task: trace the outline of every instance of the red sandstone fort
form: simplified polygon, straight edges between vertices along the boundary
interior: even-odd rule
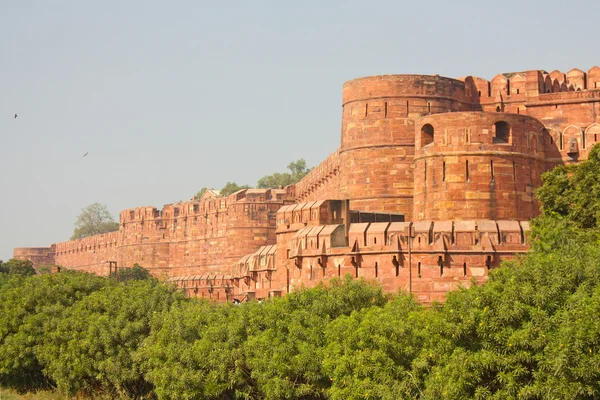
[[[15,248],[14,258],[33,260],[34,265],[53,265],[105,275],[109,274],[109,260],[123,267],[138,263],[156,275],[174,282],[190,295],[224,301],[264,298],[282,295],[303,285],[309,287],[345,274],[377,280],[387,292],[404,289],[426,303],[444,298],[446,292],[461,285],[485,281],[490,269],[498,267],[500,262],[527,251],[528,221],[537,214],[533,191],[540,183],[540,175],[556,165],[583,161],[600,136],[600,67],[595,67],[586,72],[575,68],[568,72],[536,70],[499,74],[490,81],[471,76],[455,79],[432,75],[388,75],[359,78],[343,84],[341,146],[297,184],[281,189],[247,189],[222,198],[210,190],[201,199],[165,205],[161,211],[154,207],[141,207],[120,212],[120,231],[55,244],[47,248]]]

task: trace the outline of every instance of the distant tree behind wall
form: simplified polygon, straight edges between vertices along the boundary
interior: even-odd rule
[[[71,240],[83,238],[94,235],[116,231],[119,229],[119,225],[113,218],[108,210],[107,206],[99,203],[94,203],[82,209],[76,220],[74,232]]]
[[[284,187],[296,183],[309,173],[311,169],[306,167],[306,162],[303,158],[291,162],[287,167],[290,172],[279,173],[275,173],[271,175],[264,176],[258,180],[257,185],[258,188],[273,188]]]
[[[295,161],[290,162],[287,167],[289,172],[280,173],[276,172],[270,175],[264,176],[258,180],[256,187],[264,189],[284,187],[298,182],[311,171],[311,168],[307,168],[305,160],[302,158]],[[239,185],[235,182],[227,182],[223,188],[219,192],[219,197],[226,197],[233,193],[243,189],[248,189],[252,187],[248,185]],[[210,188],[204,187],[196,193],[195,198],[200,199],[206,192]]]

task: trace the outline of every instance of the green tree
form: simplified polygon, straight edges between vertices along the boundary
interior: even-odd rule
[[[600,180],[600,146],[596,145],[590,151],[588,159],[576,165],[560,166],[542,175],[543,185],[535,192],[542,206],[541,208],[544,215],[557,214],[565,217],[577,227],[582,228],[600,228]]]
[[[143,367],[145,378],[154,385],[156,394],[159,399],[234,399],[238,393],[254,393],[254,385],[243,351],[243,345],[252,329],[249,324],[249,318],[260,311],[258,303],[236,306],[231,304],[215,305],[203,300],[189,299],[185,302],[176,304],[172,308],[153,319],[151,334],[140,347],[136,355]]]
[[[323,351],[326,345],[326,330],[329,323],[337,318],[365,308],[383,306],[388,300],[381,287],[371,282],[353,279],[348,274],[343,278],[330,281],[329,286],[321,285],[315,289],[293,292],[282,298],[272,300],[258,305],[258,310],[251,315],[248,323],[249,335],[244,347],[244,353],[260,398],[269,399],[284,399],[319,398],[325,396],[325,391],[332,381],[323,368]]]
[[[28,260],[24,260],[10,259],[8,262],[4,263],[0,260],[0,273],[6,273],[4,274],[27,276],[36,275],[36,272],[32,265],[32,262]]]
[[[231,194],[243,189],[248,189],[251,187],[247,185],[241,185],[243,186],[238,185],[234,182],[227,182],[224,186],[220,191],[219,193],[220,197],[226,197],[230,195]]]
[[[383,307],[370,307],[359,310],[348,316],[342,316],[329,323],[326,329],[327,345],[324,352],[323,366],[332,383],[326,392],[329,399],[390,399],[417,398],[419,394],[418,389],[411,375],[412,363],[421,350],[427,338],[425,332],[426,321],[424,309],[408,296],[401,293]]]
[[[78,215],[76,220],[74,232],[70,240],[78,239],[91,236],[116,231],[119,229],[119,224],[113,219],[106,206],[98,203],[94,203],[81,210],[81,214]]]
[[[56,274],[26,277],[19,275],[11,275],[0,288],[0,341],[1,345],[0,358],[0,385],[8,386],[23,390],[32,390],[46,386],[50,383],[42,372],[43,367],[40,361],[39,345],[49,332],[53,331],[62,317],[62,313],[72,305],[105,285],[108,280],[84,273],[66,271]]]
[[[139,280],[150,280],[154,279],[150,272],[148,270],[136,263],[135,263],[132,268],[119,268],[118,273],[120,282],[123,282]]]
[[[257,185],[258,188],[273,188],[284,187],[296,183],[309,173],[311,169],[307,168],[305,159],[300,159],[289,163],[287,168],[291,172],[275,173],[271,175],[264,176],[258,180]]]
[[[91,294],[69,308],[55,328],[47,333],[38,353],[44,367],[44,371],[60,390],[70,395],[83,392],[91,396],[98,393],[104,393],[106,397],[142,398],[149,395],[152,387],[144,378],[139,363],[133,356],[141,343],[150,333],[150,322],[153,317],[168,309],[175,303],[183,300],[183,296],[168,285],[158,283],[154,280],[117,283],[112,282],[104,288]]]
[[[210,190],[206,187],[202,187],[196,194],[194,197],[198,199],[202,198],[202,196],[207,192],[205,191]]]

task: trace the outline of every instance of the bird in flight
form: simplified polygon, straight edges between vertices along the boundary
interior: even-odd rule
[[[19,116],[18,115],[16,112],[14,115],[14,119],[15,119]]]
[[[86,157],[88,154],[88,152],[87,152],[81,157]]]

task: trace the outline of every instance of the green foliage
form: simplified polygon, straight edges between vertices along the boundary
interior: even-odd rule
[[[182,300],[182,296],[174,291],[170,286],[159,284],[155,281],[133,281],[126,284],[116,284],[108,285],[84,298],[67,310],[60,321],[52,331],[48,331],[40,348],[39,357],[44,366],[44,373],[55,382],[60,390],[72,395],[82,391],[86,393],[104,392],[114,397],[132,397],[137,398],[147,395],[151,388],[141,373],[139,364],[132,356],[142,342],[150,333],[150,321],[155,315],[168,310],[172,304]]]
[[[152,333],[139,349],[136,356],[143,366],[146,379],[155,386],[155,392],[159,399],[234,398],[236,392],[252,392],[252,386],[248,370],[245,364],[242,346],[247,339],[249,315],[257,309],[256,305],[246,304],[242,306],[225,305],[219,306],[203,301],[190,300],[176,305],[153,320]]]
[[[600,146],[596,145],[590,151],[588,159],[576,165],[560,166],[542,175],[544,184],[535,192],[542,205],[542,210],[545,215],[556,214],[567,218],[570,223],[579,228],[600,228]]]
[[[148,270],[140,266],[139,264],[135,263],[132,268],[119,268],[118,273],[119,281],[122,282],[133,281],[137,280],[141,281],[146,280],[150,280],[154,279]],[[113,271],[113,278],[115,274]]]
[[[295,161],[290,162],[287,167],[290,172],[276,173],[264,176],[257,181],[257,188],[264,188],[262,189],[284,187],[296,183],[309,173],[311,169],[306,167],[306,162],[303,158]],[[244,189],[248,189],[252,187],[248,185],[239,185],[234,182],[227,182],[219,192],[219,197],[225,197],[238,191]],[[204,187],[193,196],[199,200],[209,189]]]
[[[339,317],[364,308],[383,306],[387,300],[380,287],[360,280],[356,281],[348,275],[342,280],[334,279],[327,288],[322,285],[313,289],[294,292],[282,298],[264,303],[250,318],[249,327],[252,331],[244,347],[248,365],[260,394],[260,398],[273,399],[294,399],[306,397],[324,397],[324,391],[330,382],[323,368],[323,350],[326,345],[325,331],[328,324]]]
[[[81,210],[81,214],[78,215],[76,220],[74,232],[70,240],[78,239],[90,236],[116,231],[119,229],[119,224],[113,219],[106,206],[98,203],[94,203]]]
[[[0,353],[0,385],[23,389],[34,389],[48,385],[48,381],[42,374],[42,367],[40,363],[38,347],[47,332],[51,331],[61,318],[65,310],[89,294],[103,287],[107,280],[82,273],[66,272],[58,274],[24,277],[20,275],[12,275],[0,288],[0,342],[2,346]]]
[[[224,186],[220,191],[219,193],[220,197],[226,197],[240,190],[244,189],[248,189],[251,187],[247,185],[241,185],[243,186],[238,185],[234,182],[227,182]]]
[[[599,150],[594,147],[589,161],[577,167],[561,168],[545,176],[545,184],[538,192],[544,213],[533,222],[533,251],[491,271],[488,283],[451,292],[444,303],[426,309],[404,293],[386,297],[379,286],[349,277],[264,302],[218,305],[183,297],[170,287],[149,278],[144,268],[135,265],[127,282],[119,283],[81,274],[61,274],[25,277],[18,274],[0,273],[0,384],[26,389],[54,385],[69,394],[128,398],[155,397],[162,399],[327,399],[600,399],[600,323],[596,317],[600,312],[600,242],[598,213],[599,197],[597,177]]]
[[[579,291],[588,293],[600,284],[600,246],[584,242],[576,238],[549,252],[536,252],[517,262],[507,263],[500,269],[491,274],[490,281],[482,286],[451,293],[438,314],[438,322],[430,324],[432,334],[428,337],[431,343],[415,361],[415,375],[422,377],[425,397],[472,398],[539,398],[549,387],[540,384],[537,374],[542,363],[547,362],[544,355],[560,324],[559,314]]]
[[[414,398],[419,394],[411,373],[411,363],[421,349],[426,339],[424,332],[424,310],[411,298],[405,295],[398,295],[394,300],[383,307],[365,308],[348,316],[337,318],[328,325],[326,331],[327,345],[324,355],[324,369],[332,382],[327,390],[327,397],[333,399],[351,399],[378,398],[391,399]]]
[[[306,162],[303,158],[289,163],[287,168],[291,172],[275,173],[271,175],[264,176],[258,180],[257,185],[258,188],[275,188],[284,187],[296,183],[309,173],[311,169],[306,167]]]
[[[209,189],[206,187],[202,187],[196,194],[194,197],[198,199],[202,198],[207,191]]]
[[[32,265],[32,262],[28,260],[24,260],[10,259],[9,261],[4,263],[0,260],[0,274],[4,274],[26,276],[36,275],[36,272]]]

